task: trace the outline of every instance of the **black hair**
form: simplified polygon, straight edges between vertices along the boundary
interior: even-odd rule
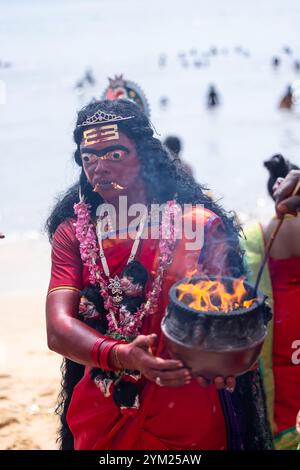
[[[268,193],[274,201],[275,199],[273,193],[273,187],[276,181],[279,177],[285,178],[289,172],[294,169],[299,171],[299,167],[288,160],[284,158],[282,154],[274,154],[270,159],[263,162],[264,166],[266,167],[269,172],[269,178],[267,184]]]
[[[73,435],[70,430],[66,418],[73,391],[75,386],[83,376],[85,368],[84,366],[67,358],[63,358],[61,366],[61,372],[62,376],[61,383],[61,389],[58,398],[58,402],[55,411],[60,419],[60,426],[58,440],[61,450],[74,450],[74,442]]]
[[[148,119],[142,111],[136,104],[126,100],[108,101],[93,101],[79,111],[76,125],[73,136],[76,144],[76,149],[74,155],[75,162],[82,168],[82,164],[80,152],[80,145],[84,129],[81,124],[99,110],[122,117],[134,116],[134,118],[119,121],[119,129],[135,142],[138,156],[141,164],[141,176],[144,181],[148,203],[154,202],[161,204],[174,198],[179,204],[202,204],[221,218],[228,237],[228,261],[233,276],[238,277],[244,273],[243,262],[238,240],[239,228],[236,224],[234,215],[226,213],[222,208],[203,192],[205,188],[196,182],[191,174],[187,172],[180,160],[169,154],[160,141],[153,136],[153,130]],[[79,201],[79,189],[91,207],[92,214],[95,214],[97,207],[102,201],[101,197],[93,191],[82,169],[78,182],[68,189],[66,193],[60,197],[46,223],[46,227],[50,241],[61,222],[74,217],[73,205]],[[66,414],[73,388],[81,377],[83,372],[82,366],[66,359],[63,365],[63,390],[60,396],[61,402],[58,407],[62,425],[60,436],[62,449],[68,448],[72,439],[66,420]]]
[[[181,141],[177,136],[168,136],[164,141],[164,145],[172,152],[177,156],[180,153],[181,149],[182,146]]]

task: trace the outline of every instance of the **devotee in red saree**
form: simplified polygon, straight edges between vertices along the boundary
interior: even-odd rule
[[[190,372],[180,361],[170,358],[165,346],[160,324],[168,303],[168,293],[171,286],[192,271],[209,274],[231,274],[237,277],[243,275],[243,265],[238,242],[238,232],[232,219],[208,197],[203,194],[201,187],[163,148],[154,136],[148,120],[135,104],[120,100],[116,102],[103,101],[90,104],[80,112],[74,134],[76,145],[75,160],[82,168],[80,180],[57,205],[48,221],[48,229],[52,243],[52,270],[47,302],[48,347],[66,357],[60,408],[62,449],[73,448],[80,450],[137,449],[218,449],[271,448],[272,444],[258,370],[248,372],[236,381],[234,377],[217,377],[210,385],[203,377],[192,378]],[[203,216],[204,244],[202,248],[187,249],[186,237],[165,244],[151,237],[140,239],[102,238],[96,211],[106,200],[118,210],[119,195],[126,195],[129,205],[136,202],[149,205],[155,201],[174,211],[175,205],[191,204],[195,207],[183,213],[183,218],[195,219],[198,213],[197,203],[204,206]],[[92,284],[100,292],[104,307],[106,328],[104,335],[83,322],[78,312],[82,289]],[[140,289],[132,280],[130,289],[120,287],[119,280],[132,257],[139,267],[147,272],[148,280],[143,292],[144,301],[132,317],[123,299],[133,289]],[[141,377],[134,376],[139,404],[135,406],[122,406],[117,403],[115,392],[120,382],[133,378],[130,374],[122,375],[122,370],[140,372]],[[125,332],[130,327],[135,334],[128,340]],[[91,374],[96,367],[100,376],[92,379]],[[146,232],[152,228],[145,223]]]

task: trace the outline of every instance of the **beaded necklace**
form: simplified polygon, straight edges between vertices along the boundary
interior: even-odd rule
[[[173,254],[176,241],[175,222],[179,209],[175,201],[168,201],[165,206],[160,231],[158,263],[157,274],[152,284],[151,290],[147,293],[145,301],[134,315],[130,322],[122,322],[119,306],[114,302],[112,295],[109,291],[113,289],[109,286],[111,282],[104,269],[99,266],[99,257],[101,260],[101,246],[99,250],[94,226],[91,219],[90,210],[90,205],[83,200],[74,205],[74,211],[77,216],[77,220],[75,224],[76,230],[76,236],[79,242],[81,258],[84,265],[88,267],[89,273],[89,278],[92,285],[99,286],[100,293],[103,299],[105,308],[107,310],[108,330],[108,335],[114,337],[125,339],[130,341],[139,334],[143,320],[147,316],[153,314],[157,311],[159,296],[161,292],[162,288],[163,277],[166,269],[171,263],[173,259]]]

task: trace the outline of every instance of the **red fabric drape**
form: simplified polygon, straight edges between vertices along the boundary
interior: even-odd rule
[[[300,257],[284,259],[276,259],[270,258],[269,262],[269,266],[272,282],[274,302],[274,326],[273,349],[273,367],[276,393],[275,400],[274,418],[278,433],[294,426],[297,413],[299,409],[300,397],[300,364],[294,364],[292,361],[292,355],[297,351],[292,346],[295,340],[300,340]],[[300,359],[300,352],[297,357]]]

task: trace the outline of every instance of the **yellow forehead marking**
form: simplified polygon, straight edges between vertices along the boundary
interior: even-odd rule
[[[83,134],[84,145],[92,145],[96,143],[104,142],[112,140],[118,140],[119,138],[118,125],[116,124],[112,124],[110,125],[102,126],[98,128],[94,128],[90,129],[84,131]]]
[[[113,125],[102,126],[101,129],[102,141],[117,140],[119,139],[118,125],[117,124],[113,124]]]

